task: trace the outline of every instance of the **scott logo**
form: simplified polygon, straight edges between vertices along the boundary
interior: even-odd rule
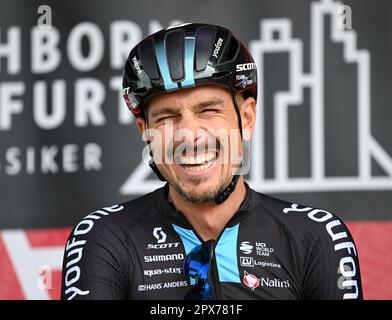
[[[174,248],[178,247],[180,243],[178,242],[174,243],[170,243],[154,244],[148,244],[147,249],[159,249]]]
[[[166,233],[162,231],[162,227],[155,227],[153,231],[153,234],[156,239],[157,239],[157,243],[163,243],[165,242],[167,237]]]
[[[240,248],[241,251],[246,254],[251,254],[252,252],[253,246],[249,243],[251,242],[245,241],[241,243]]]
[[[236,65],[236,72],[239,72],[248,70],[252,70],[256,69],[256,64],[254,63],[247,63],[243,64],[240,64]]]

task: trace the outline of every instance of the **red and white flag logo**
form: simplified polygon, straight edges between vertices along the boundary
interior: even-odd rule
[[[260,284],[260,279],[255,276],[255,275],[247,273],[245,270],[244,273],[243,281],[245,284],[247,286],[253,290],[259,286]]]

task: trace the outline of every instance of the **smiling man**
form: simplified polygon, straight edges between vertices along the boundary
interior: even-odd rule
[[[202,24],[185,24],[162,30],[146,38],[131,50],[124,69],[124,99],[137,120],[137,126],[147,146],[142,154],[151,156],[149,164],[161,180],[167,181],[165,186],[137,199],[95,211],[84,218],[73,230],[66,245],[64,256],[62,299],[362,299],[360,271],[356,249],[352,237],[342,221],[330,212],[283,201],[252,190],[243,178],[249,167],[248,159],[249,145],[255,127],[257,87],[256,66],[248,50],[230,30],[219,26]]]

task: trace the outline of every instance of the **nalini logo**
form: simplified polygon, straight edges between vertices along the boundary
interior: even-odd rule
[[[251,274],[244,270],[244,274],[243,279],[244,284],[254,291],[253,290],[260,286],[263,287],[284,288],[290,288],[290,285],[289,280],[283,280],[275,278],[263,277],[257,278],[255,275]]]
[[[245,254],[251,254],[252,252],[253,246],[249,243],[251,242],[245,241],[243,242],[242,242],[240,246],[240,250]]]
[[[157,239],[157,243],[163,243],[165,242],[167,237],[166,233],[162,231],[162,227],[156,227],[155,229],[154,227],[153,234],[156,239]]]
[[[248,272],[244,271],[244,275],[243,280],[244,284],[249,287],[252,291],[256,288],[259,287],[260,283],[260,279],[258,279],[255,275],[247,273]]]

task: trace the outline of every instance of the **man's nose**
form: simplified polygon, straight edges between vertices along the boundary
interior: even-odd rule
[[[199,138],[202,134],[204,128],[202,128],[200,122],[194,116],[189,114],[184,114],[181,118],[178,129],[182,130],[181,131],[181,135],[183,138],[183,140],[186,140],[192,143],[198,140]]]

